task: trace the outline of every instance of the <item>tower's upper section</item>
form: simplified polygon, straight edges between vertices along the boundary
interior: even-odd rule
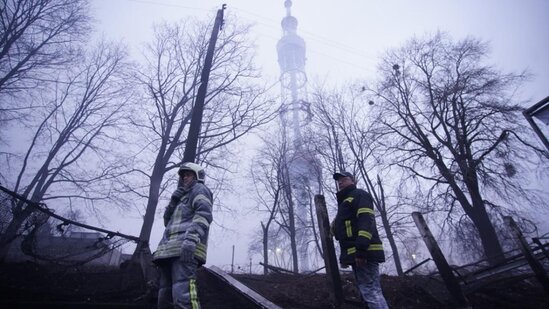
[[[286,16],[282,19],[281,24],[285,35],[289,33],[295,33],[297,28],[298,23],[296,18],[292,16],[291,15],[291,11],[292,1],[290,0],[286,0],[284,4],[284,5],[286,9]]]
[[[296,33],[298,22],[296,18],[291,15],[291,11],[292,1],[286,0],[284,4],[286,9],[286,16],[282,19],[281,24],[283,31],[283,36],[277,44],[278,59],[281,70],[283,73],[288,71],[297,70],[303,71],[305,64],[305,41],[298,35]]]
[[[290,33],[296,33],[298,23],[297,18],[296,18],[292,16],[287,16],[282,19],[281,24],[285,35],[286,35]]]

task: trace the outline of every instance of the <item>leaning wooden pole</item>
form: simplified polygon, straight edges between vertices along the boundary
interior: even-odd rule
[[[223,25],[223,14],[227,4],[223,4],[221,9],[218,9],[207,51],[204,64],[201,75],[200,85],[197,92],[197,96],[192,111],[192,116],[188,136],[186,142],[184,154],[183,158],[183,162],[194,162],[196,158],[198,139],[201,127],[204,105],[210,73],[212,65],[215,48],[219,31]]]
[[[316,209],[318,224],[323,251],[330,292],[334,300],[334,304],[336,308],[344,308],[344,298],[336,255],[334,245],[330,231],[330,223],[326,207],[325,199],[323,195],[316,195],[314,200]]]
[[[218,10],[214,24],[205,59],[203,68],[201,74],[200,84],[197,92],[197,96],[193,106],[190,126],[184,153],[183,162],[195,162],[197,149],[198,139],[200,131],[208,82],[212,65],[214,52],[218,34],[223,24],[223,13],[227,5],[223,4],[221,9]],[[140,240],[132,257],[132,260],[138,260],[141,266],[145,278],[148,282],[154,272],[152,269],[152,256],[149,244],[154,219],[156,204],[154,208],[147,208],[145,213],[144,222],[140,234]],[[179,185],[183,185],[180,181]]]
[[[444,282],[454,301],[459,308],[470,308],[469,303],[463,292],[446,259],[436,241],[425,221],[421,213],[413,211],[412,216],[417,227],[435,263]]]
[[[537,279],[542,285],[547,295],[549,295],[549,279],[547,274],[542,264],[537,260],[532,251],[528,243],[524,237],[521,230],[513,219],[513,218],[509,216],[503,217],[504,221],[511,230],[515,240],[517,244],[520,248],[526,260],[530,266],[535,275]]]

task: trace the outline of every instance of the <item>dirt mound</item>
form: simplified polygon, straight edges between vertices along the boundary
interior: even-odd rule
[[[290,309],[305,308],[329,309],[333,307],[329,297],[326,275],[309,275],[271,274],[266,276],[258,275],[234,275],[237,279],[263,296],[281,307]],[[450,296],[440,281],[426,276],[409,276],[399,277],[382,275],[381,280],[383,291],[390,308],[423,309],[447,308],[452,306]],[[466,296],[473,308],[493,309],[512,308],[530,309],[549,308],[549,299],[535,279],[528,280],[508,280],[476,290]],[[364,308],[354,284],[354,279],[352,275],[347,273],[342,275],[343,290],[347,308]]]
[[[123,306],[129,308],[154,308],[156,301],[156,292],[154,284],[145,284],[139,273],[117,268],[91,268],[59,269],[29,263],[14,265],[0,264],[0,307],[9,308],[44,308],[36,304],[71,302],[71,306],[77,303],[79,307],[111,308]],[[326,275],[282,274],[274,273],[269,275],[235,274],[233,277],[280,307],[291,309],[323,309],[334,308],[330,298]],[[521,280],[511,278],[471,291],[467,296],[473,308],[493,309],[508,308],[549,308],[549,299],[538,282],[533,278]],[[422,309],[447,308],[452,307],[449,295],[440,281],[426,276],[408,276],[402,277],[382,276],[382,285],[384,293],[391,308]],[[203,309],[242,309],[228,290],[217,282],[207,278],[203,269],[198,272],[198,290]],[[355,286],[352,274],[345,272],[342,276],[343,290],[348,308],[363,308]]]

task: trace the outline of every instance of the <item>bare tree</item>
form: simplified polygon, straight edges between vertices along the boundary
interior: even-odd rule
[[[280,176],[281,162],[283,153],[278,153],[269,140],[265,139],[263,141],[265,145],[252,163],[251,171],[252,179],[256,192],[256,199],[257,203],[256,210],[262,213],[267,213],[267,220],[261,221],[262,243],[262,249],[264,269],[264,274],[267,274],[269,262],[269,250],[270,228],[272,223],[274,223],[279,210],[282,191],[282,185]]]
[[[339,130],[338,117],[334,112],[339,112],[342,108],[341,103],[342,99],[341,96],[328,94],[329,91],[323,87],[318,86],[313,95],[313,113],[315,116],[313,119],[314,134],[312,136],[315,140],[315,150],[322,162],[323,167],[329,171],[345,170],[346,165],[345,163],[350,161],[349,157],[344,156],[345,152],[342,149],[344,138]],[[328,187],[328,192],[333,192],[333,187]]]
[[[315,92],[314,109],[317,116],[315,120],[316,132],[324,132],[316,135],[317,143],[321,148],[319,152],[326,162],[332,162],[332,171],[341,170],[348,170],[354,173],[357,179],[363,179],[367,190],[373,197],[374,206],[377,211],[390,246],[396,270],[399,275],[403,273],[397,244],[392,230],[393,220],[398,221],[396,214],[396,204],[391,206],[387,203],[383,184],[379,175],[381,171],[378,167],[379,163],[375,155],[373,139],[369,125],[368,115],[369,111],[362,95],[362,89],[354,86],[344,86],[343,88],[330,92],[320,89]],[[375,172],[377,176],[371,177]]]
[[[177,24],[156,26],[154,41],[147,46],[145,57],[147,61],[138,78],[145,91],[143,95],[142,118],[134,121],[140,135],[141,154],[155,157],[154,162],[147,162],[145,167],[138,170],[147,179],[144,187],[147,192],[135,192],[147,199],[145,218],[140,237],[144,241],[143,246],[148,246],[156,209],[161,194],[168,186],[174,183],[174,176],[165,178],[166,173],[180,167],[193,106],[200,83],[200,74],[206,52],[210,28],[206,23],[191,20]],[[231,154],[229,145],[244,136],[253,129],[272,120],[276,116],[274,105],[265,95],[265,87],[257,84],[258,72],[254,67],[252,50],[246,39],[248,27],[226,24],[218,39],[208,86],[196,162],[219,168],[226,167]],[[138,247],[135,253],[147,248]],[[213,174],[211,168],[208,173]]]
[[[45,80],[50,80],[49,74],[56,71],[74,58],[79,52],[77,43],[85,41],[89,28],[90,22],[88,1],[84,0],[1,0],[0,6],[0,95],[13,95],[20,91],[37,87]],[[0,107],[2,112],[12,108],[2,104]]]
[[[273,224],[276,229],[275,235],[269,235],[269,229],[263,229],[264,257],[268,251],[268,241],[274,239],[283,248],[290,248],[285,251],[291,260],[294,273],[307,268],[310,263],[320,259],[322,252],[319,235],[315,225],[316,224],[313,200],[314,194],[318,194],[320,179],[320,165],[314,156],[312,147],[306,142],[301,143],[298,148],[294,143],[288,143],[286,136],[280,127],[262,138],[263,144],[257,156],[252,164],[252,172],[260,207],[260,211],[269,213],[268,226]],[[303,131],[305,141],[309,140],[307,132]],[[285,237],[280,236],[279,231],[282,231]],[[309,171],[309,167],[314,168],[313,172]]]
[[[280,172],[277,176],[280,178],[280,182],[282,185],[282,198],[279,212],[280,214],[277,223],[283,231],[284,230],[287,234],[289,239],[292,262],[292,270],[297,273],[299,269],[298,259],[297,244],[296,215],[296,205],[293,196],[294,196],[291,178],[290,177],[289,168],[292,158],[287,155],[292,152],[290,152],[288,143],[284,137],[284,134],[282,138],[281,150],[284,155],[282,156],[280,164],[281,165]]]
[[[517,88],[527,76],[523,74],[504,74],[482,63],[487,55],[487,45],[471,37],[455,43],[444,34],[440,33],[423,39],[413,39],[402,48],[388,52],[379,66],[380,79],[375,89],[368,89],[375,98],[374,108],[377,112],[375,121],[376,141],[385,150],[383,155],[391,164],[406,171],[406,180],[429,186],[428,193],[429,202],[424,204],[424,211],[437,209],[446,212],[446,223],[457,222],[451,218],[459,217],[464,213],[472,222],[481,241],[485,256],[492,264],[503,258],[502,250],[493,221],[499,219],[490,214],[512,210],[509,206],[520,197],[531,203],[536,203],[536,195],[524,188],[529,174],[526,169],[537,157],[527,150],[532,149],[521,135],[526,130],[519,112],[523,110],[513,96]]]
[[[66,200],[70,207],[73,200],[85,200],[93,205],[96,201],[108,198],[111,193],[109,183],[122,173],[117,165],[107,160],[112,150],[118,130],[123,125],[124,109],[130,98],[127,81],[129,67],[126,61],[126,51],[120,46],[102,42],[84,58],[59,72],[49,91],[41,94],[43,108],[36,109],[32,117],[37,121],[30,128],[31,137],[26,152],[21,155],[21,162],[18,166],[4,165],[18,171],[10,181],[14,191],[19,192],[24,197],[34,202],[56,199]],[[33,209],[20,202],[12,207],[12,219],[0,238],[0,246],[4,257],[6,245],[20,233],[23,222],[32,214]]]

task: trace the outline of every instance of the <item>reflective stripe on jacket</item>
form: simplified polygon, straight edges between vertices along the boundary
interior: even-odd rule
[[[354,184],[336,193],[338,204],[338,211],[334,223],[333,231],[335,238],[340,242],[340,262],[347,265],[355,263],[355,256],[361,257],[373,262],[384,262],[385,258],[382,243],[379,237],[376,226],[375,215],[373,207],[373,201],[371,195],[362,189],[358,189]]]
[[[207,244],[209,227],[213,219],[212,214],[212,210],[213,200],[211,191],[202,183],[195,182],[188,188],[184,189],[184,193],[173,211],[167,207],[165,215],[167,223],[163,236],[153,256],[153,261],[181,256],[182,244],[185,239],[191,240],[197,244],[194,255],[200,265],[206,263],[207,251]]]

